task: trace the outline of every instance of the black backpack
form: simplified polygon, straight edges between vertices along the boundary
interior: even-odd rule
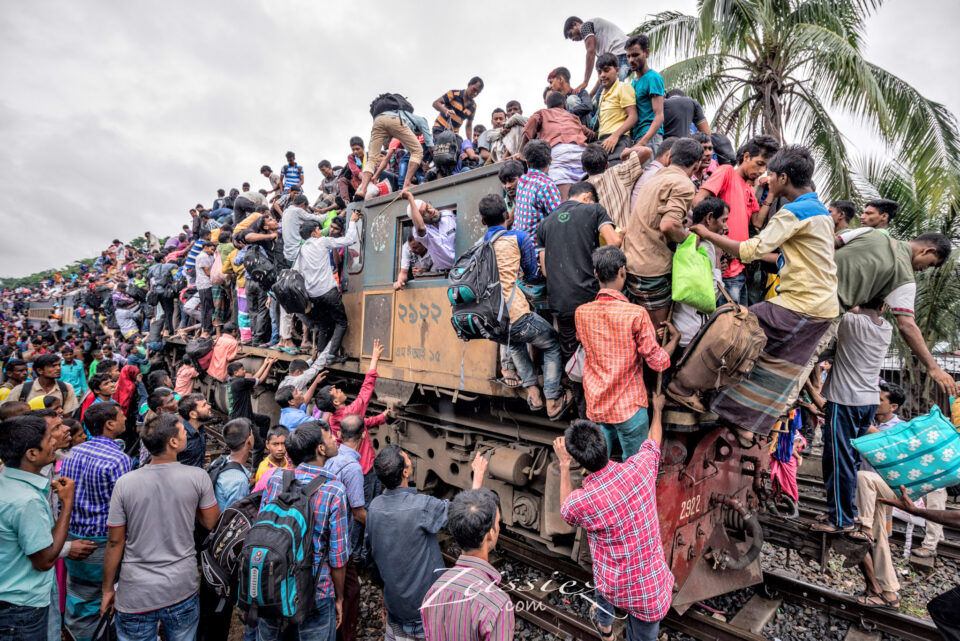
[[[309,302],[309,297],[306,291],[304,278],[300,271],[291,268],[281,271],[271,289],[279,304],[289,314],[301,314],[306,313]]]
[[[210,464],[206,469],[214,488],[216,488],[216,484],[220,474],[231,469],[240,470],[244,469],[242,465],[234,461],[232,461],[225,455],[221,455]]]
[[[209,338],[200,338],[189,341],[186,347],[186,355],[195,361],[198,361],[212,351],[214,347],[215,341],[213,338],[207,337]]]
[[[247,533],[242,547],[237,598],[239,608],[246,613],[245,622],[251,626],[261,617],[280,621],[282,627],[299,624],[314,610],[317,579],[313,571],[314,551],[313,547],[314,513],[311,498],[328,479],[324,476],[318,476],[302,487],[291,470],[283,470],[281,491],[269,505],[260,511],[256,521]]]
[[[443,131],[434,138],[435,145],[432,153],[435,165],[439,168],[446,170],[452,170],[456,165],[459,159],[462,140],[456,133],[448,129]]]
[[[410,102],[402,95],[393,93],[385,93],[379,95],[371,102],[370,109],[371,116],[375,118],[379,115],[387,111],[406,111],[413,114],[414,109]]]
[[[260,245],[252,245],[247,248],[244,259],[244,268],[246,278],[255,282],[265,289],[270,289],[276,280],[277,274],[275,266],[268,256],[265,250]]]
[[[214,528],[207,537],[203,545],[200,556],[202,573],[205,581],[221,599],[215,611],[220,612],[225,604],[236,596],[236,589],[239,578],[241,554],[246,535],[257,518],[262,498],[262,492],[256,492],[236,501],[222,512]]]
[[[458,337],[462,340],[483,338],[503,343],[509,338],[509,307],[518,288],[516,284],[508,300],[504,300],[495,250],[492,244],[507,232],[499,231],[488,241],[480,241],[459,258],[448,273],[448,298],[453,308],[451,322]]]

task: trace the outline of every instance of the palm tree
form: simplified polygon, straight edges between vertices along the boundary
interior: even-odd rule
[[[762,132],[773,136],[781,142],[799,142],[809,147],[818,160],[818,190],[834,197],[855,195],[858,191],[845,137],[830,114],[840,110],[864,122],[885,142],[891,154],[920,177],[950,174],[955,182],[960,161],[960,138],[955,117],[942,105],[924,97],[906,81],[865,60],[862,53],[865,22],[871,12],[879,8],[883,0],[698,0],[697,16],[670,11],[656,14],[633,33],[647,33],[654,55],[667,55],[680,61],[661,70],[667,87],[679,87],[703,104],[717,107],[712,127],[740,141]],[[960,192],[956,184],[948,192],[955,198]]]

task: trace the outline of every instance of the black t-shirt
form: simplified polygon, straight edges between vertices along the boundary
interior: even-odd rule
[[[242,418],[253,419],[253,413],[251,395],[252,390],[256,387],[258,381],[254,378],[247,378],[235,377],[230,380],[228,386],[228,394],[227,403],[229,410],[229,421],[238,418]]]
[[[664,100],[663,110],[664,114],[663,133],[664,139],[671,137],[688,137],[691,132],[691,126],[706,120],[702,107],[696,100],[685,96],[674,96]]]
[[[599,245],[599,228],[605,224],[613,224],[604,207],[598,204],[587,204],[574,201],[565,201],[549,216],[540,222],[537,232],[537,245],[544,248],[546,253],[547,292],[550,309],[559,312],[573,312],[578,306],[593,301],[599,291],[599,285],[594,275],[592,253]]]

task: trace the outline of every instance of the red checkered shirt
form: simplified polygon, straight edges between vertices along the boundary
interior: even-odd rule
[[[594,583],[597,589],[609,602],[643,621],[659,621],[665,617],[670,608],[674,579],[663,555],[656,500],[656,484],[660,455],[658,443],[648,439],[641,446],[639,451],[624,463],[608,462],[604,468],[585,477],[582,488],[571,493],[561,508],[561,515],[568,524],[583,527],[587,532],[593,564]]]
[[[601,289],[595,301],[579,306],[575,313],[577,336],[583,346],[586,356],[583,374],[583,382],[589,420],[609,424],[625,422],[648,404],[646,390],[642,379],[644,361],[653,371],[663,371],[670,366],[669,355],[658,345],[656,334],[648,313],[644,308],[630,303],[622,293],[611,289]]]

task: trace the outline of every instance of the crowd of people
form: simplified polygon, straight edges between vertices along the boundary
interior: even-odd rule
[[[0,581],[0,628],[28,641],[60,639],[61,625],[78,641],[92,640],[102,615],[112,613],[120,641],[153,641],[160,625],[169,640],[226,639],[235,615],[243,619],[245,640],[356,638],[362,571],[382,586],[386,640],[512,639],[515,616],[489,557],[499,537],[500,496],[483,486],[487,462],[479,453],[473,462],[473,486],[446,502],[415,490],[411,457],[394,443],[375,452],[368,429],[394,419],[392,409],[368,416],[383,346],[378,342],[357,397],[324,382],[324,366],[347,360],[341,344],[349,322],[342,301],[362,240],[358,211],[347,204],[391,193],[405,200],[410,221],[394,289],[428,273],[443,274],[455,265],[456,215],[412,195],[410,186],[496,163],[502,190],[480,199],[478,213],[494,256],[509,323],[500,347],[501,384],[522,389],[530,408],[556,421],[578,415],[555,442],[565,522],[586,530],[593,562],[595,621],[604,639],[611,639],[616,610],[627,613],[627,640],[654,639],[670,605],[673,577],[664,557],[656,508],[656,483],[666,402],[714,413],[746,448],[786,435],[792,447],[788,416],[797,409],[822,426],[828,513],[812,529],[831,535],[845,534],[866,544],[864,606],[897,608],[899,587],[886,535],[890,504],[929,519],[920,555],[935,556],[941,522],[957,525],[940,489],[928,496],[925,511],[895,494],[849,445],[853,437],[895,426],[905,393],[879,376],[896,325],[904,341],[938,386],[955,395],[958,383],[935,362],[914,319],[915,273],[944,264],[952,248],[937,232],[899,241],[887,229],[899,206],[891,200],[870,200],[859,215],[852,201],[821,202],[813,184],[815,162],[809,150],[761,135],[742,142],[735,152],[726,136],[711,131],[702,107],[649,68],[650,42],[600,18],[568,18],[563,37],[586,45],[584,80],[576,86],[563,66],[548,73],[542,108],[526,117],[518,100],[492,110],[489,127],[474,123],[484,82],[477,77],[437,98],[433,126],[400,94],[382,94],[372,102],[369,147],[356,135],[345,163],[318,162],[323,180],[313,204],[304,191],[304,170],[291,151],[278,173],[263,165],[264,188],[219,189],[210,209],[198,203],[182,229],[164,241],[147,231],[138,247],[115,240],[90,267],[44,284],[43,294],[73,289],[76,327],[28,323],[25,305],[38,291],[4,292],[0,443],[0,562],[8,569]],[[711,314],[677,298],[676,251],[690,241],[706,256],[709,299],[748,307],[766,340],[752,371],[716,394],[707,389],[662,393],[679,362],[709,324]],[[220,558],[202,542],[244,514],[252,515],[251,538],[285,526],[295,503],[312,551],[308,602],[269,603],[265,563],[279,563],[266,546],[241,555],[225,599],[206,570]],[[277,365],[274,357],[249,373],[239,358],[244,344],[294,355],[275,393],[280,422],[254,412],[252,394]],[[211,459],[204,424],[213,418],[209,399],[194,391],[201,375],[225,386],[230,416],[221,431],[227,452]],[[956,589],[930,603],[930,612],[946,638],[960,639]],[[157,356],[175,334],[193,340],[182,365],[168,373]],[[455,566],[445,571],[436,534],[446,527],[461,550]],[[575,490],[571,468],[583,470],[582,485]]]

